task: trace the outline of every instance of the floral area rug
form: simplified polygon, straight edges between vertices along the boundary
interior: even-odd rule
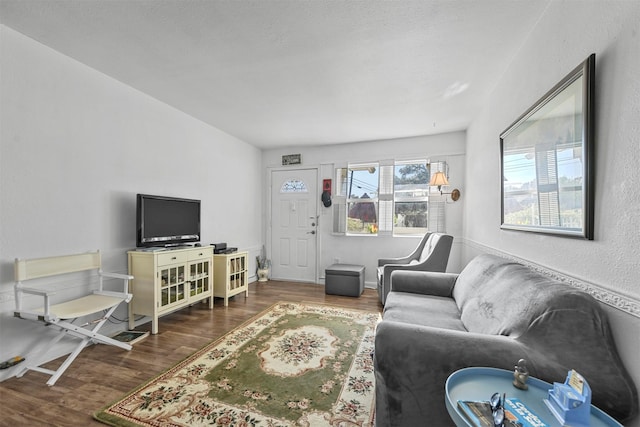
[[[375,328],[380,317],[379,313],[351,310],[328,306],[291,303],[278,303],[194,354],[159,376],[93,416],[102,423],[118,426],[372,426],[374,413],[374,377],[372,356]]]

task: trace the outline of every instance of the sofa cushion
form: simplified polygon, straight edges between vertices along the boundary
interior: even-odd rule
[[[518,337],[525,333],[536,319],[548,312],[564,309],[581,309],[575,304],[583,304],[585,309],[590,310],[598,303],[588,295],[536,272],[520,264],[502,258],[489,255],[483,255],[474,259],[459,276],[454,289],[453,295],[460,310],[462,322],[469,331],[474,332]]]
[[[389,292],[383,315],[383,319],[387,320],[406,323],[439,328],[464,331],[466,330],[460,318],[460,313],[456,304],[451,298],[431,295],[424,295],[402,292]]]

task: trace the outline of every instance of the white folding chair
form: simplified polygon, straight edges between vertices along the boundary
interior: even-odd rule
[[[101,343],[115,346],[130,351],[132,346],[97,333],[121,302],[130,302],[132,296],[128,291],[128,282],[134,276],[102,272],[100,252],[96,252],[34,259],[15,260],[15,283],[14,287],[16,303],[15,317],[42,322],[45,326],[59,328],[59,333],[47,344],[42,355],[27,355],[24,366],[16,376],[21,377],[29,370],[37,371],[51,376],[47,383],[51,387],[85,347],[91,343]],[[24,281],[80,272],[96,269],[99,280],[99,287],[91,294],[68,301],[51,305],[51,296],[55,293],[39,288],[30,288],[23,285]],[[80,339],[74,350],[56,370],[45,369],[40,366],[48,361],[48,357],[55,345],[64,335]],[[39,295],[43,297],[43,306],[33,310],[23,309],[23,294]],[[124,283],[123,292],[104,291],[103,286],[103,277],[122,279]],[[73,320],[91,315],[91,319],[80,325],[73,324]],[[95,318],[99,313],[101,317]]]

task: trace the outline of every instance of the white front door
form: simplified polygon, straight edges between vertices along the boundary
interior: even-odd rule
[[[271,252],[272,266],[271,277],[274,279],[312,282],[316,281],[317,201],[318,197],[317,186],[317,169],[298,169],[282,171],[271,171]]]

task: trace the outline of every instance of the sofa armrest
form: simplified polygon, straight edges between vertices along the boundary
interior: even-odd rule
[[[428,413],[430,425],[452,425],[445,404],[445,382],[449,375],[459,369],[472,366],[487,366],[512,370],[519,358],[526,358],[532,376],[536,375],[535,360],[531,360],[531,351],[516,340],[505,336],[478,334],[383,320],[377,327],[374,359],[376,382],[376,424],[383,426],[405,426],[424,425],[424,416]]]
[[[405,271],[397,270],[392,272],[390,277],[391,291],[412,293],[439,296],[448,297],[452,297],[452,292],[459,274],[416,271]]]

